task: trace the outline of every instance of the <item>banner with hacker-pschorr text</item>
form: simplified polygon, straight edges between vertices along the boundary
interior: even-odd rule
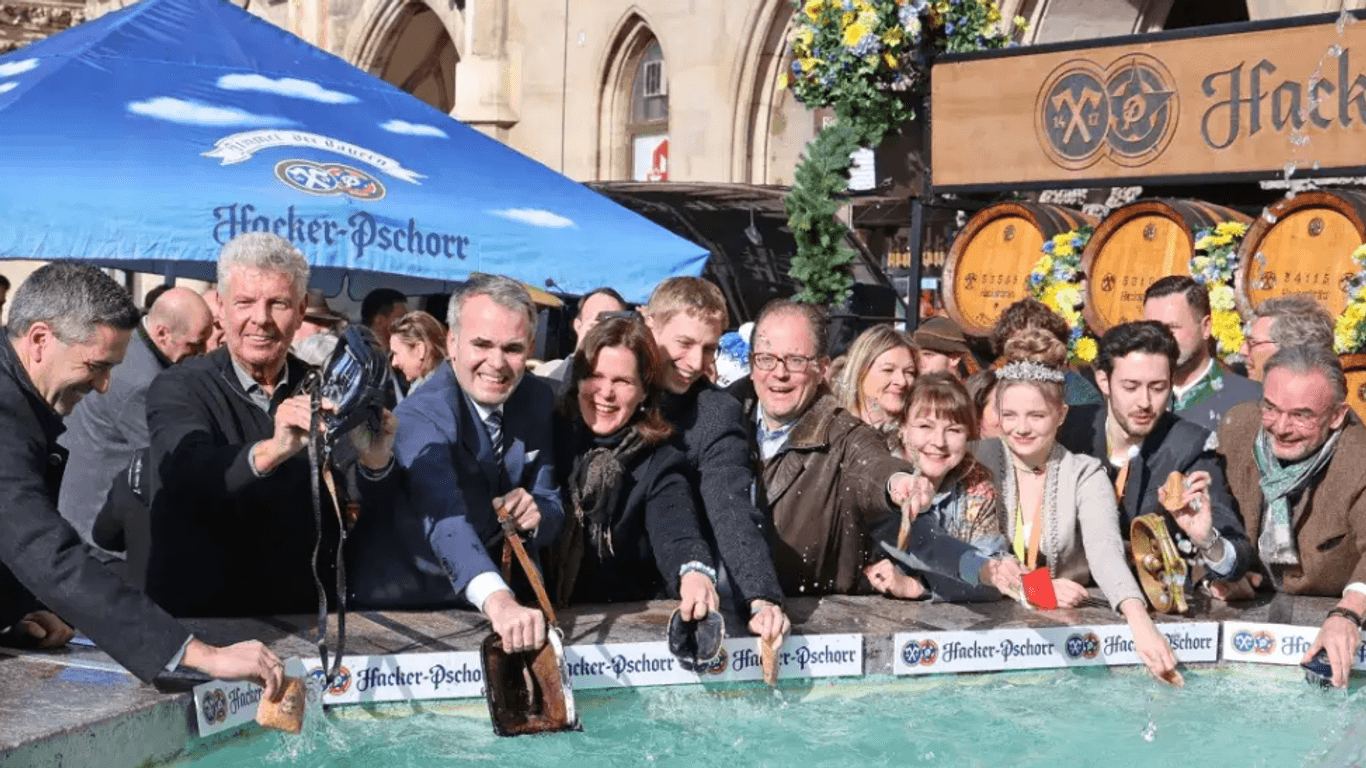
[[[1298,665],[1317,637],[1320,627],[1306,627],[1290,625],[1231,621],[1223,623],[1223,660],[1280,665]],[[1359,670],[1366,669],[1366,641],[1358,647],[1353,668]]]
[[[1130,665],[1142,663],[1133,645],[1133,637],[1128,625],[1072,626],[965,631],[898,633],[894,639],[894,675],[917,675],[958,672],[1056,668],[1073,666]],[[1168,639],[1178,660],[1184,662],[1213,662],[1217,660],[1219,624],[1209,623],[1158,624],[1158,628]]]
[[[345,656],[334,684],[323,695],[328,705],[413,700],[480,698],[484,696],[482,661],[477,651],[369,656]],[[761,680],[762,674],[757,640],[748,637],[728,639],[717,662],[703,674],[683,670],[664,642],[632,643],[566,647],[566,660],[574,689],[590,689],[695,683]],[[791,636],[779,652],[780,678],[814,678],[863,675],[863,637],[858,634]],[[215,681],[195,687],[200,737],[235,728],[252,721],[263,689],[252,684]],[[311,700],[324,677],[318,658],[287,661],[287,674],[309,674]]]

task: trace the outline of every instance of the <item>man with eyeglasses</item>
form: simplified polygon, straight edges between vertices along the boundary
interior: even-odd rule
[[[1266,361],[1262,401],[1240,404],[1229,412],[1219,434],[1227,465],[1227,475],[1258,558],[1259,570],[1234,583],[1214,583],[1214,595],[1226,600],[1251,597],[1254,587],[1268,583],[1279,591],[1295,594],[1342,597],[1325,619],[1316,640],[1304,657],[1306,661],[1322,648],[1327,649],[1335,686],[1344,687],[1360,641],[1360,626],[1366,611],[1366,429],[1346,404],[1346,380],[1338,357],[1328,348],[1312,346],[1284,346]]]
[[[1309,295],[1293,294],[1268,299],[1254,309],[1254,318],[1248,323],[1240,352],[1247,362],[1249,379],[1262,382],[1266,363],[1279,349],[1297,346],[1316,346],[1332,350],[1334,340],[1334,325],[1332,317]]]
[[[877,542],[895,545],[902,520],[898,508],[917,496],[933,495],[927,480],[913,475],[913,466],[890,455],[883,435],[840,407],[826,384],[829,369],[827,316],[820,307],[780,299],[765,306],[754,326],[751,356],[752,398],[745,397],[755,459],[760,468],[755,496],[773,524],[775,537],[774,560],[785,593],[791,597],[830,594],[870,594],[875,591],[864,569],[884,556],[872,554]],[[946,539],[930,558],[959,567],[957,577],[975,588],[984,580],[1009,584],[1012,575],[997,571],[998,562],[987,565],[964,543]]]

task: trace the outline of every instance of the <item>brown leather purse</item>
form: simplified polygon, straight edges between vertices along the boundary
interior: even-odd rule
[[[547,622],[547,643],[537,651],[507,653],[502,648],[501,639],[495,631],[486,637],[481,647],[486,697],[495,733],[502,736],[564,731],[581,731],[582,727],[577,717],[572,687],[565,662],[562,633],[538,570],[530,558],[506,509],[500,509],[497,514],[504,530],[503,576],[506,581],[510,578],[512,554],[515,554],[535,592]]]

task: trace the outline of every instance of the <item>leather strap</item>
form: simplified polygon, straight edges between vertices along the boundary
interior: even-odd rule
[[[514,553],[526,574],[549,624],[553,626],[558,623],[539,571],[531,560],[516,530],[510,514],[506,508],[500,508],[496,513],[505,533],[505,544],[504,551],[505,573],[510,574],[510,566],[508,553],[509,549]]]

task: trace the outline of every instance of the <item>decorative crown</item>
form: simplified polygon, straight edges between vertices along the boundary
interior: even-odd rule
[[[997,371],[997,378],[1002,381],[1015,382],[1039,382],[1061,384],[1065,383],[1065,373],[1061,371],[1033,361],[1015,361],[1004,366]]]

